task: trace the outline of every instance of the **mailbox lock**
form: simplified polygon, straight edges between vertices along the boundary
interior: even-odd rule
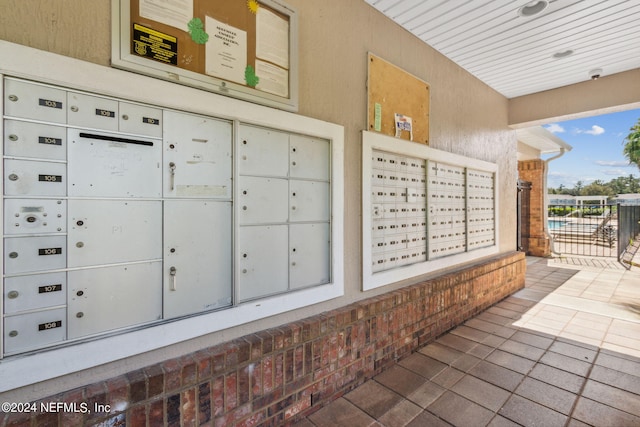
[[[19,179],[19,178],[17,174],[10,174],[8,178],[10,179],[8,180],[15,181]]]
[[[175,145],[174,144],[170,144],[169,147],[170,149],[174,149],[175,147]]]
[[[13,330],[9,332],[9,336],[12,337],[16,337],[18,335],[18,331],[14,330]]]
[[[243,195],[247,195],[247,191],[245,190],[243,190]]]
[[[10,258],[14,259],[18,257],[18,253],[16,252],[13,252],[9,253],[9,258]]]
[[[247,206],[243,206],[242,209],[246,211],[247,210]]]
[[[171,279],[170,288],[171,291],[176,291],[176,279],[177,271],[176,267],[172,266],[169,270],[170,278]]]
[[[37,217],[32,215],[26,218],[26,221],[29,223],[33,223],[37,221]]]
[[[174,248],[170,248],[170,253],[175,253],[176,251],[176,249]]]
[[[128,120],[129,118],[130,117],[126,114],[123,114],[122,117],[123,120]]]
[[[12,135],[9,135],[9,140],[13,141],[17,141],[18,140],[18,136],[14,134],[10,134]]]
[[[82,248],[84,245],[84,243],[82,242],[77,242],[76,245],[77,248]]]
[[[243,255],[243,258],[247,258],[247,254],[245,252]]]
[[[243,269],[242,272],[242,273],[246,274],[247,273],[247,269]]]
[[[7,295],[9,299],[15,299],[19,296],[19,292],[14,290],[13,290],[9,292],[8,293]]]
[[[18,101],[18,97],[17,96],[12,94],[8,96],[9,100],[14,102]]]
[[[84,291],[80,290],[76,292],[76,295],[80,297],[84,295]]]
[[[80,109],[76,106],[71,106],[70,108],[72,112],[78,112],[79,110]]]
[[[82,312],[78,312],[76,315],[77,318],[82,318],[84,315],[84,313]]]
[[[83,220],[79,220],[76,222],[77,226],[82,226],[84,225],[84,221]]]

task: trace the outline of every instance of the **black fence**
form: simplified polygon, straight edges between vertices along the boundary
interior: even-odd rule
[[[548,206],[548,229],[554,244],[553,250],[558,253],[565,254],[605,257],[618,257],[618,205],[563,205],[559,206]]]
[[[637,238],[640,233],[640,206],[619,205],[617,206],[618,218],[618,239],[619,243],[617,252],[618,260],[622,260],[625,251],[630,244]]]

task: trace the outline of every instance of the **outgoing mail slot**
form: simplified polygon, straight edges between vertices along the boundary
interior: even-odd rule
[[[6,278],[4,284],[4,307],[5,313],[9,314],[29,310],[39,309],[48,307],[66,305],[66,299],[67,290],[66,279],[66,273],[62,272],[42,274],[12,277]]]
[[[330,279],[330,229],[329,224],[300,224],[290,226],[290,242],[289,246],[290,256],[290,288],[295,289],[322,284],[329,283]]]
[[[238,204],[240,223],[243,224],[273,223],[286,222],[288,218],[288,181],[284,179],[247,177],[241,176],[239,180],[239,193]]]
[[[165,117],[164,152],[163,163],[164,195],[168,197],[207,198],[231,199],[231,186],[232,164],[231,160],[232,144],[232,127],[230,122],[176,112],[166,112]]]
[[[72,339],[84,336],[157,320],[162,317],[162,295],[160,291],[161,281],[162,263],[159,261],[146,263],[77,270],[68,272],[68,338]]]
[[[284,177],[288,176],[289,168],[289,158],[288,154],[289,146],[289,135],[285,133],[267,129],[244,125],[241,125],[240,128],[238,141],[239,171],[241,175],[275,176]]]
[[[66,128],[57,126],[48,125],[10,120],[6,120],[4,128],[4,140],[5,156],[12,156],[44,159],[51,160],[66,160]]]
[[[69,252],[68,261],[69,267],[77,267],[121,262],[140,261],[162,258],[162,201],[78,200],[69,200],[68,231]]]
[[[4,256],[5,274],[32,272],[57,269],[61,269],[66,267],[66,236],[47,236],[45,237],[17,237],[5,238],[4,247]]]
[[[12,79],[5,79],[4,106],[4,112],[6,116],[34,119],[44,121],[59,123],[66,123],[66,92],[62,90],[38,84]]]
[[[118,108],[118,101],[112,99],[95,96],[72,92],[68,92],[68,121],[69,125],[98,129],[116,131],[118,130],[118,119],[119,115]]]
[[[60,308],[56,309],[46,310],[30,313],[4,317],[4,344],[5,354],[15,354],[21,352],[38,349],[54,343],[60,342],[66,339],[66,308]]]
[[[325,182],[290,180],[290,197],[289,201],[290,209],[290,221],[328,221],[330,208],[329,184]]]
[[[66,175],[66,165],[63,163],[46,162],[10,159],[5,159],[4,164],[4,187],[5,195],[46,196],[52,196],[57,197],[66,195],[67,176]]]
[[[119,130],[123,132],[161,138],[162,136],[162,110],[160,109],[136,104],[121,102],[119,104]]]
[[[47,233],[66,232],[66,209],[67,205],[65,200],[45,199],[5,199],[4,220],[4,231],[6,235],[10,235],[30,233],[38,234]]]
[[[330,148],[329,140],[318,139],[299,135],[291,135],[290,140],[290,177],[324,180],[329,180]]]
[[[141,137],[131,137],[108,133],[73,129],[69,129],[68,147],[69,191],[69,196],[128,197],[160,197],[162,193],[161,169],[162,161],[161,143],[157,140]]]
[[[288,230],[286,225],[278,226],[252,226],[240,227],[238,238],[239,257],[238,288],[237,294],[239,301],[243,301],[260,297],[285,292],[288,288]]]

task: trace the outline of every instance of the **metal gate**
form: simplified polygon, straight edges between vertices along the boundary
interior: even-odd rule
[[[519,179],[517,183],[517,250],[528,253],[529,249],[530,227],[530,195],[532,184],[531,182],[522,180]]]
[[[617,253],[618,257],[618,260],[621,260],[627,248],[637,237],[640,232],[640,206],[632,205],[617,205],[618,219],[618,241],[620,242]]]
[[[602,257],[618,257],[618,205],[606,205],[584,204],[582,205],[570,205],[548,206],[548,229],[554,243],[554,251],[563,254],[567,254]]]

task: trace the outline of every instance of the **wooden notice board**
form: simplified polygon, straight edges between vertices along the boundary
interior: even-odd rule
[[[297,18],[294,10],[277,0],[112,0],[114,28],[113,35],[112,62],[114,66],[139,72],[255,102],[295,111],[297,107]]]
[[[398,131],[398,137],[420,143],[429,144],[429,113],[430,91],[429,84],[386,61],[370,53],[368,57],[368,130],[377,131],[390,136],[396,136],[396,114],[400,114],[411,119],[412,134],[406,130]]]

